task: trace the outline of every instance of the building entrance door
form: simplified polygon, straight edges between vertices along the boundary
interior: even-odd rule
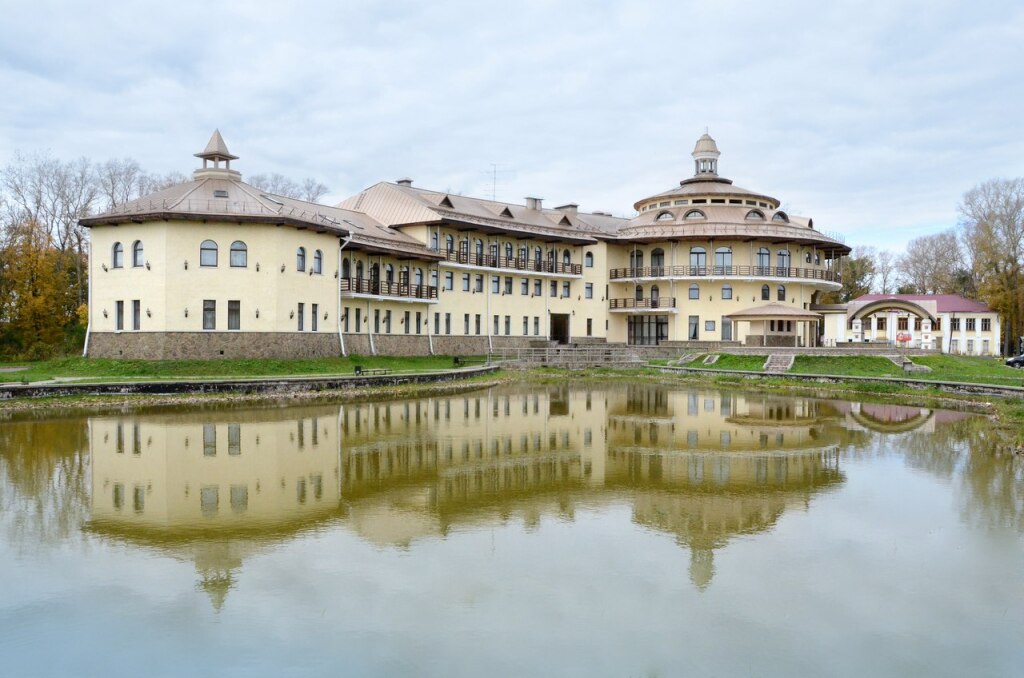
[[[550,319],[550,339],[556,341],[560,344],[565,344],[569,343],[569,314],[551,314]]]

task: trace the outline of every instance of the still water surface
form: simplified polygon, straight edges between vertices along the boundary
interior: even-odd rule
[[[643,676],[718,675],[1020,676],[1024,662],[1024,483],[1021,459],[993,454],[983,421],[963,414],[902,406],[648,385],[509,387],[465,395],[363,404],[181,411],[0,422],[0,675],[204,676],[261,675],[511,676],[516,675]]]

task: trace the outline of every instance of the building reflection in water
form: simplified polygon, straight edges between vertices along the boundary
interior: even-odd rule
[[[416,539],[442,537],[455,529],[518,519],[531,528],[546,514],[571,519],[578,507],[629,503],[635,522],[671,536],[690,552],[690,578],[699,589],[710,585],[714,570],[714,553],[736,536],[768,531],[788,509],[806,510],[812,498],[843,483],[842,450],[865,441],[872,432],[934,428],[939,417],[927,409],[732,392],[677,390],[653,384],[595,388],[507,388],[447,397],[334,406],[93,417],[89,423],[92,481],[91,531],[158,549],[194,563],[213,604],[219,608],[246,556],[332,521],[339,521],[372,544],[406,547]]]

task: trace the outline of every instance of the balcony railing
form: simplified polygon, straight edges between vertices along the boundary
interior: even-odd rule
[[[775,277],[807,279],[841,283],[841,275],[837,272],[830,270],[807,268],[748,266],[669,266],[665,267],[619,268],[610,270],[610,279],[658,278],[671,277],[732,276],[755,277]]]
[[[609,300],[609,307],[611,310],[622,309],[675,309],[677,300],[673,297],[660,297],[658,298],[644,298],[640,299],[632,298],[613,298]]]
[[[447,261],[478,267],[510,269],[531,272],[582,275],[582,264],[568,264],[556,261],[524,258],[511,258],[482,254],[453,251],[443,251],[442,253]]]
[[[340,282],[340,292],[345,293],[351,293],[421,299],[437,299],[437,286],[415,285],[399,282],[391,282],[368,279],[342,278]]]

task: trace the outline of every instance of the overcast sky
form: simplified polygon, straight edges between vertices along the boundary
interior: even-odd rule
[[[333,202],[379,181],[411,176],[419,186],[489,198],[495,162],[497,198],[520,203],[527,194],[627,216],[636,200],[671,187],[692,174],[691,150],[706,125],[721,148],[720,172],[738,185],[776,196],[794,213],[813,217],[819,229],[841,231],[849,244],[900,248],[913,237],[954,226],[961,194],[986,178],[1024,176],[1024,4],[1015,2],[884,1],[759,3],[724,0],[689,2],[288,2],[67,2],[3,0],[0,33],[0,165],[17,152],[48,151],[61,158],[133,157],[149,170],[190,172],[214,127],[219,127],[243,175],[277,171],[298,180],[311,175],[329,185]]]

